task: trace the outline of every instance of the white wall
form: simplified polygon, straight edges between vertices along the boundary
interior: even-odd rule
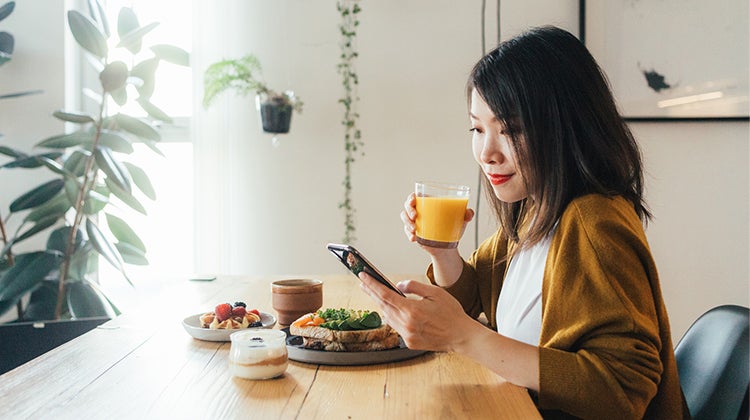
[[[198,243],[203,245],[198,270],[250,274],[303,274],[344,272],[324,249],[325,242],[340,240],[343,235],[342,213],[337,207],[343,193],[343,130],[340,124],[342,108],[336,101],[342,94],[336,69],[338,58],[338,17],[334,0],[221,0],[194,2],[200,32],[194,43],[198,77],[212,60],[254,52],[261,57],[269,84],[296,90],[306,103],[304,114],[294,116],[291,133],[281,137],[281,146],[273,148],[270,136],[261,134],[252,101],[227,95],[208,111],[196,109],[196,155],[213,157],[196,169],[197,190],[206,194],[198,207]],[[479,18],[481,0],[363,0],[359,34],[360,124],[366,145],[354,168],[354,203],[357,209],[357,245],[388,273],[421,273],[428,259],[404,239],[398,214],[404,198],[417,178],[437,178],[476,185],[476,169],[469,152],[464,85],[469,68],[480,55]],[[647,194],[656,217],[647,231],[660,270],[665,298],[672,320],[674,337],[679,337],[698,314],[721,302],[748,305],[749,253],[749,175],[748,123],[640,123],[631,125],[643,148],[647,174]],[[0,142],[26,148],[61,129],[49,114],[63,105],[62,2],[50,0],[31,11],[31,0],[20,0],[13,15],[0,24],[18,38],[15,61],[0,68],[0,93],[41,87],[46,94],[18,100],[0,102],[0,131],[6,135]],[[503,39],[530,25],[553,23],[577,31],[577,0],[507,0],[502,2]],[[43,179],[21,186],[23,179],[0,169],[0,215],[4,215],[10,200]],[[482,201],[480,237],[488,236],[493,226]],[[488,46],[494,43],[494,2],[488,1]],[[460,250],[465,256],[473,249],[473,228],[468,231]],[[219,237],[217,228],[231,225],[233,234]]]

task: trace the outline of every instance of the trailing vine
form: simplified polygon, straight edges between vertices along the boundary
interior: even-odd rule
[[[343,243],[350,243],[354,241],[356,228],[354,220],[355,210],[352,203],[351,192],[351,169],[357,153],[364,144],[361,137],[361,133],[357,125],[359,117],[356,106],[359,100],[356,90],[358,83],[358,77],[354,65],[359,53],[355,50],[354,43],[357,35],[356,31],[359,24],[358,15],[361,11],[358,3],[344,0],[337,2],[337,8],[341,17],[341,22],[339,26],[341,37],[340,47],[341,51],[338,71],[342,78],[342,85],[344,89],[344,95],[338,102],[344,106],[344,113],[342,121],[345,131],[345,175],[343,183],[344,189],[344,200],[339,204],[339,208],[344,210],[345,216],[344,220],[345,228]]]

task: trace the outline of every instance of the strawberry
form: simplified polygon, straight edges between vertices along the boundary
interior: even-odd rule
[[[241,306],[237,306],[232,309],[231,313],[233,317],[244,317],[246,313],[246,311],[245,307]]]
[[[232,306],[228,303],[223,303],[216,306],[214,311],[219,322],[221,322],[231,317],[232,315]]]
[[[247,311],[248,312],[254,313],[256,315],[260,316],[260,314],[258,310],[256,309],[252,309]]]

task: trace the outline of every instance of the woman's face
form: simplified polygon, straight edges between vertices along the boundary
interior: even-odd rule
[[[489,107],[474,88],[471,95],[470,118],[471,130],[473,134],[472,145],[474,156],[484,174],[490,182],[497,198],[504,202],[512,203],[526,198],[527,193],[523,177],[516,163],[516,157],[503,121],[498,121]]]

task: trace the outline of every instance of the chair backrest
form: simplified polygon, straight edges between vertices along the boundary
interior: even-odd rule
[[[717,420],[726,419],[736,420],[741,411],[750,381],[749,352],[749,338],[750,310],[745,307],[734,305],[722,305],[709,310],[696,320],[687,331],[675,348],[675,355],[681,384],[689,409],[694,420],[707,419]]]

